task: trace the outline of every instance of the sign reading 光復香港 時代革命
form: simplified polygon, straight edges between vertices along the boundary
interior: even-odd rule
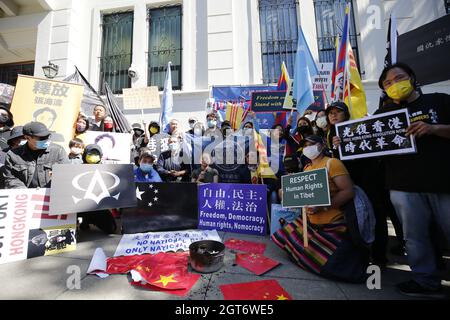
[[[259,235],[265,235],[266,230],[267,208],[267,191],[265,185],[237,184],[204,184],[199,186],[198,191],[199,225],[199,229],[216,229],[220,231]]]
[[[341,143],[339,147],[340,157],[341,160],[346,160],[396,154],[414,153],[416,150],[415,141],[413,136],[406,136],[406,130],[410,123],[407,109],[394,111],[359,119],[336,124],[337,135],[341,138]]]

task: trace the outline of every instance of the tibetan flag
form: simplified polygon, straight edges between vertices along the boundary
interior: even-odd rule
[[[186,296],[201,277],[201,275],[199,274],[188,273],[183,277],[182,281],[185,287],[184,289],[172,290],[167,290],[160,287],[156,287],[151,285],[144,281],[133,281],[132,280],[131,285],[138,287],[144,288],[149,290],[162,292],[175,295],[182,297]]]
[[[304,114],[304,112],[315,100],[312,85],[312,77],[318,74],[318,70],[314,61],[301,27],[299,29],[299,36],[296,55],[295,66],[293,90],[293,97],[296,101],[297,110],[299,114]]]
[[[224,243],[226,247],[227,248],[233,250],[237,250],[250,253],[263,254],[265,250],[267,244],[255,242],[237,239],[232,238],[225,241]]]
[[[292,300],[291,296],[286,292],[276,280],[264,280],[252,282],[231,284],[225,285],[221,285],[220,288],[225,300]]]
[[[235,130],[239,129],[241,125],[243,118],[244,112],[244,108],[239,104],[237,104],[227,103],[226,114],[226,120],[230,122],[232,128]]]
[[[339,48],[339,36],[336,36],[335,43],[335,59],[333,62],[332,78],[331,91],[331,97],[332,101],[335,101],[335,84],[337,69],[338,60]]]
[[[282,63],[281,70],[281,74],[278,81],[277,86],[277,90],[280,91],[286,91],[288,86],[288,82],[290,79],[288,71],[284,61]]]
[[[348,51],[347,47],[349,43],[348,39],[349,37],[349,26],[350,8],[348,4],[347,4],[345,12],[345,16],[344,23],[343,32],[342,36],[337,53],[337,59],[335,75],[333,83],[334,83],[334,101],[344,101],[345,96],[344,92],[346,84],[347,68],[347,55]]]
[[[271,259],[261,254],[251,253],[236,253],[236,263],[242,267],[249,270],[257,275],[261,275],[265,273],[274,268],[280,264],[279,262]]]
[[[264,178],[277,179],[277,178],[269,163],[267,149],[262,140],[258,123],[254,120],[254,135],[255,149],[257,150],[259,157],[258,161],[257,176],[259,178]]]

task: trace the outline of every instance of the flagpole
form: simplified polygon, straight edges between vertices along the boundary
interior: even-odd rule
[[[347,51],[346,52],[346,69],[345,74],[347,74],[347,80],[348,96],[348,100],[350,112],[351,117],[353,114],[352,109],[350,80],[350,68],[349,53],[349,49],[351,45],[349,37],[350,22],[351,14],[350,16],[351,8],[351,3],[349,2],[348,4],[349,8],[348,12],[348,16],[347,37],[347,43],[346,47]],[[344,93],[345,95],[345,91],[344,89]],[[345,98],[344,96],[344,100],[345,102]]]

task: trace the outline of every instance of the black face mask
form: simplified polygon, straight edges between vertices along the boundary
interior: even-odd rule
[[[300,125],[297,129],[297,131],[301,134],[307,133],[309,130],[309,126],[305,125],[301,126]]]

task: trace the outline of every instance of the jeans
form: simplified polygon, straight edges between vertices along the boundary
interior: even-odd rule
[[[437,271],[435,252],[431,239],[430,227],[433,220],[446,237],[447,243],[450,243],[450,194],[438,193],[415,193],[391,190],[390,195],[392,203],[401,222],[406,243],[406,249],[408,256],[408,262],[411,268],[413,276],[413,280],[425,287],[431,289],[435,289],[440,287],[441,281]]]

